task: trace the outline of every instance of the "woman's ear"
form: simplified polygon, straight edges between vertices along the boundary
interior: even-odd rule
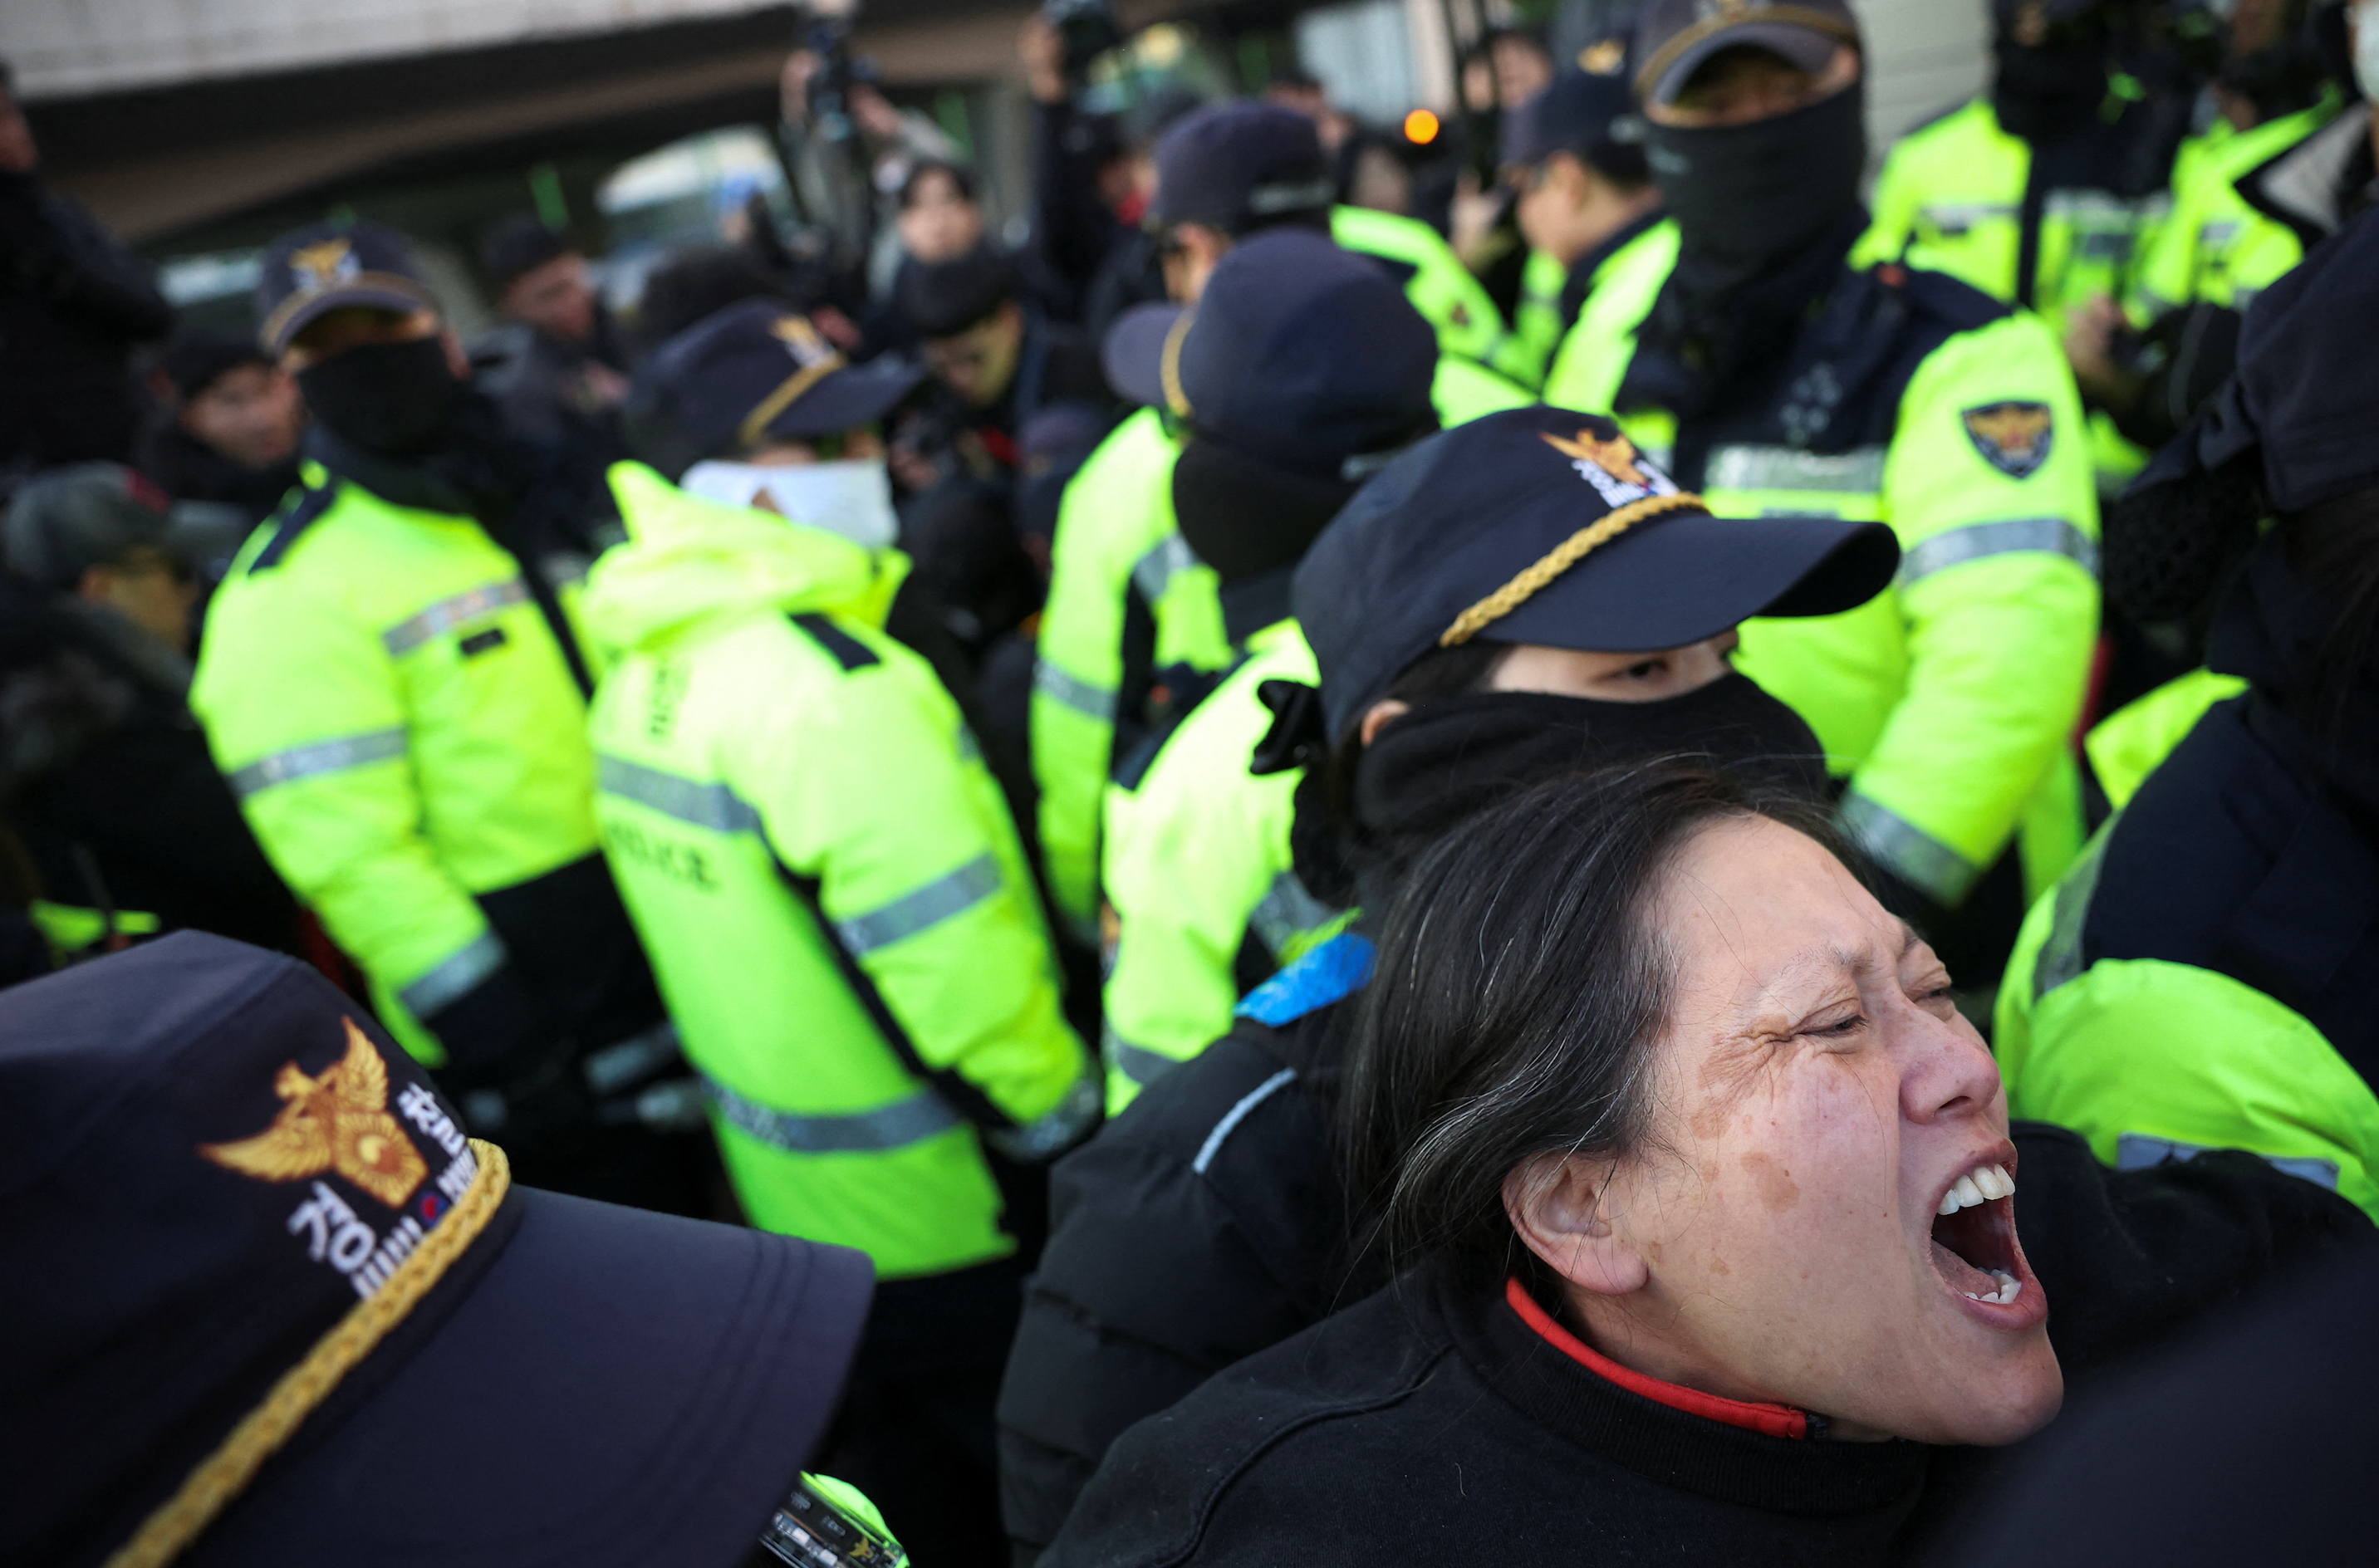
[[[1551,1269],[1573,1285],[1597,1295],[1617,1297],[1634,1293],[1648,1284],[1649,1269],[1642,1254],[1603,1216],[1615,1167],[1611,1162],[1551,1154],[1516,1169],[1504,1181],[1503,1195],[1506,1213],[1522,1241]]]

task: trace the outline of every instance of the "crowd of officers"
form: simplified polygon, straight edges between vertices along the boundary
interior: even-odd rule
[[[1996,0],[1990,90],[1904,135],[1869,174],[1862,41],[1845,0],[1646,0],[1629,31],[1558,62],[1521,33],[1480,47],[1503,114],[1496,177],[1438,193],[1301,80],[1251,102],[1156,93],[1118,122],[1079,112],[1056,29],[1036,20],[1023,50],[1038,115],[1031,240],[1013,254],[987,236],[970,171],[878,98],[860,118],[891,224],[872,292],[758,234],[673,259],[615,323],[564,240],[524,218],[490,235],[485,259],[513,328],[495,368],[474,365],[405,239],[367,221],[309,224],[266,252],[253,343],[184,334],[155,359],[148,424],[94,393],[26,405],[30,355],[104,368],[169,320],[137,269],[41,180],[20,116],[0,119],[0,411],[16,440],[0,681],[16,978],[190,927],[304,956],[350,989],[529,1185],[860,1248],[879,1280],[822,1464],[865,1492],[924,1563],[1062,1561],[1068,1514],[1123,1429],[1362,1292],[1325,1134],[1336,1049],[1371,965],[1370,923],[1419,850],[1525,783],[1584,766],[1693,755],[1821,798],[1995,1031],[2014,1112],[2065,1124],[2124,1168],[2240,1146],[2379,1213],[2379,446],[2372,443],[2379,6]],[[1550,543],[1503,521],[1574,490],[1576,531]],[[1662,531],[1697,514],[1745,521],[1736,536]]]

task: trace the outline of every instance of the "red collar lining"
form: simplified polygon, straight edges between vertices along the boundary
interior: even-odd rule
[[[1699,1392],[1634,1371],[1600,1355],[1564,1328],[1540,1306],[1516,1277],[1507,1280],[1506,1302],[1535,1333],[1571,1358],[1608,1381],[1652,1401],[1689,1414],[1781,1438],[1803,1439],[1808,1435],[1807,1413],[1781,1404],[1742,1402]]]

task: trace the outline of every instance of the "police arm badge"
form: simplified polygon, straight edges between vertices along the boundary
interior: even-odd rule
[[[2012,478],[2023,479],[2038,470],[2051,453],[2054,433],[2052,411],[2045,402],[2010,401],[1967,408],[1962,414],[1963,428],[1978,453],[1996,469]]]

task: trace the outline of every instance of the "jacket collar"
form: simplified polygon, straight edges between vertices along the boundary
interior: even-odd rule
[[[1626,1386],[1563,1348],[1522,1317],[1503,1290],[1486,1295],[1439,1281],[1434,1295],[1458,1351],[1488,1386],[1540,1426],[1599,1456],[1666,1486],[1739,1505],[1799,1515],[1840,1515],[1914,1504],[1926,1483],[1932,1448],[1910,1441],[1843,1442],[1805,1441],[1690,1410]]]

